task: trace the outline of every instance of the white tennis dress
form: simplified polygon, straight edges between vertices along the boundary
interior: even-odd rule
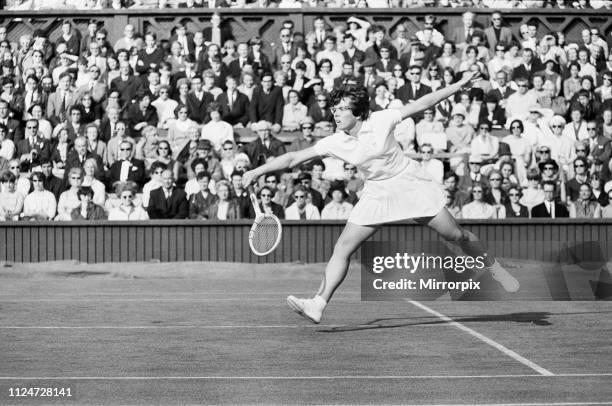
[[[413,218],[433,216],[439,213],[444,206],[444,195],[442,186],[435,182],[432,178],[417,162],[405,156],[393,135],[394,127],[402,121],[399,110],[385,110],[372,113],[363,124],[356,138],[343,132],[338,132],[319,141],[314,147],[319,155],[329,155],[354,165],[365,175],[366,181],[361,197],[350,214],[348,221],[360,225],[373,225]]]

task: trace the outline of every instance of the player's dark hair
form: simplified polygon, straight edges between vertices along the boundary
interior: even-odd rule
[[[342,100],[347,99],[351,110],[354,115],[362,120],[366,120],[368,118],[370,109],[370,100],[369,95],[365,87],[354,85],[346,85],[332,91],[329,98],[331,103],[329,104],[334,107],[339,104]]]

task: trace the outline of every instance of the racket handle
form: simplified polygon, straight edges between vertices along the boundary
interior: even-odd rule
[[[256,217],[262,214],[262,212],[259,206],[256,195],[252,186],[253,185],[249,185],[247,188],[252,205],[256,215]]]

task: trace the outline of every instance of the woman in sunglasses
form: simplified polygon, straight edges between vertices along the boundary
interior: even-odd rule
[[[245,173],[243,179],[244,185],[249,185],[261,175],[295,166],[317,157],[331,156],[355,165],[367,178],[359,201],[352,210],[345,228],[335,246],[333,254],[327,265],[319,290],[313,299],[299,299],[290,295],[287,300],[291,308],[312,322],[319,323],[326,305],[346,276],[351,255],[358,249],[361,244],[378,230],[381,224],[407,219],[414,219],[440,233],[443,237],[460,245],[467,255],[486,257],[486,266],[492,275],[507,291],[516,292],[519,288],[518,281],[489,255],[485,255],[486,249],[476,236],[460,226],[444,207],[445,201],[442,186],[438,184],[420,167],[418,162],[405,156],[393,135],[396,125],[406,118],[419,113],[445,99],[477,79],[476,74],[466,74],[463,79],[448,87],[429,94],[397,110],[385,110],[369,114],[369,92],[362,86],[347,86],[333,91],[331,105],[338,132],[319,141],[315,146],[302,151],[287,153],[251,171]]]

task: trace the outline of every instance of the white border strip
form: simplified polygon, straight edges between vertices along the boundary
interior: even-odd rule
[[[5,377],[0,376],[0,381],[13,380],[101,380],[105,381],[118,380],[123,380],[127,381],[134,380],[279,380],[283,381],[304,380],[413,380],[425,380],[429,379],[433,380],[486,379],[505,379],[538,378],[548,379],[557,378],[611,377],[612,373],[586,373],[584,374],[562,374],[552,375],[530,374],[498,375],[422,375],[418,376],[402,375],[350,375],[328,376],[213,376],[113,376],[102,376],[98,377],[90,376],[60,376],[38,377],[21,377],[17,376]]]
[[[469,334],[494,348],[513,359],[532,369],[542,375],[547,376],[554,376],[554,374],[548,370],[529,360],[504,346],[476,331],[462,324],[443,314],[438,312],[419,302],[412,300],[408,300],[408,302],[421,309],[437,317],[451,325]]]

